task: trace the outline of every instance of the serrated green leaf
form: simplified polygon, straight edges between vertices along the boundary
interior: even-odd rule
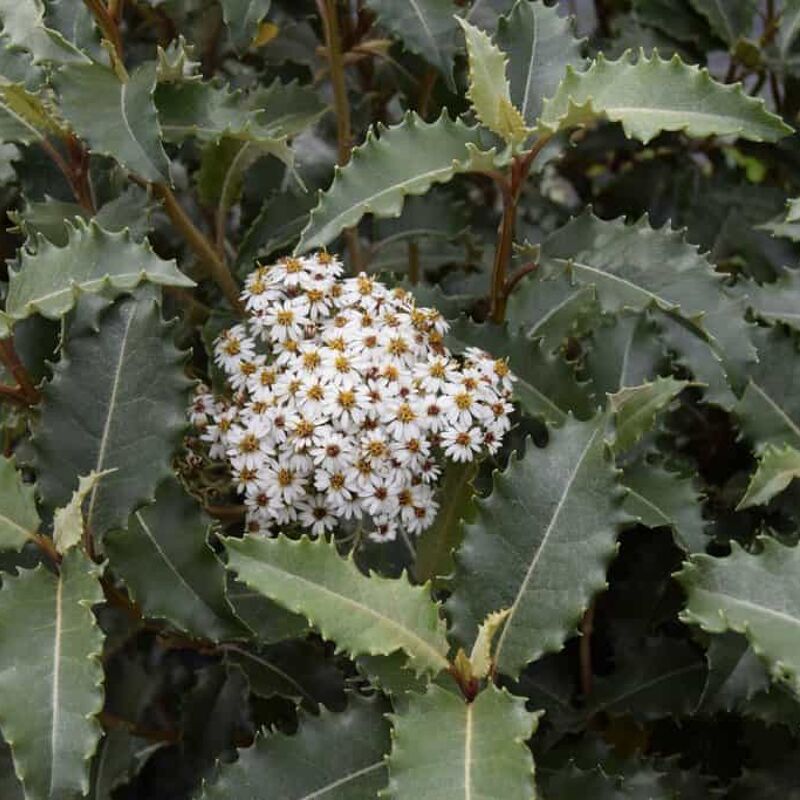
[[[440,484],[439,509],[432,525],[420,534],[416,544],[416,559],[414,569],[415,577],[422,583],[451,573],[453,563],[452,554],[460,542],[461,527],[460,521],[475,492],[472,482],[477,474],[477,462],[460,463],[456,462],[447,462]]]
[[[285,83],[276,78],[269,86],[255,89],[249,96],[249,106],[258,111],[258,121],[262,128],[276,137],[283,136],[292,137],[300,133],[318,120],[328,107],[313,86],[302,85],[296,80]]]
[[[777,38],[780,52],[784,58],[788,55],[800,31],[800,2],[797,0],[784,0],[780,20],[780,25]]]
[[[783,545],[771,538],[759,537],[762,550],[757,556],[749,554],[735,541],[731,542],[731,554],[725,558],[716,558],[702,554],[691,556],[676,577],[687,593],[687,606],[681,614],[682,621],[694,624],[711,633],[722,633],[729,630],[744,634],[756,653],[767,665],[773,680],[786,682],[796,693],[800,693],[800,588],[796,579],[800,565],[800,549]]]
[[[12,749],[16,772],[24,784],[26,800],[47,800],[87,793],[89,786],[89,762],[100,739],[101,729],[94,717],[103,707],[103,672],[99,659],[104,637],[94,619],[91,606],[103,600],[97,569],[77,548],[65,554],[57,577],[41,566],[33,570],[22,570],[17,577],[5,576],[0,596],[0,728]]]
[[[45,63],[65,64],[74,63],[85,63],[89,61],[88,57],[70,43],[57,31],[45,26],[43,21],[45,8],[41,0],[0,0],[0,22],[3,34],[12,48],[26,50],[31,54],[34,64]]]
[[[475,323],[463,317],[452,323],[447,339],[448,346],[455,352],[461,352],[468,346],[480,347],[498,358],[506,357],[515,376],[514,395],[528,414],[560,426],[571,412],[582,419],[591,416],[592,404],[586,387],[578,384],[571,366],[558,356],[552,356],[545,352],[540,341],[532,341],[524,336],[511,334],[504,326]]]
[[[114,470],[110,470],[102,472],[91,472],[85,476],[80,476],[78,480],[78,486],[68,504],[62,508],[56,509],[53,518],[53,540],[58,552],[63,554],[80,543],[84,528],[84,521],[82,507],[84,501],[103,477]]]
[[[57,247],[42,237],[36,237],[32,246],[20,250],[16,267],[10,271],[6,313],[16,321],[36,313],[55,320],[72,310],[79,294],[130,290],[145,281],[159,285],[193,287],[195,283],[179,271],[174,261],[166,261],[157,256],[147,242],[135,242],[128,232],[112,233],[104,230],[93,222],[86,224],[76,219],[68,228],[68,241],[65,247]]]
[[[19,550],[38,532],[40,521],[35,502],[34,486],[23,483],[22,477],[17,470],[13,459],[0,456],[0,550],[8,549]]]
[[[737,510],[767,503],[774,497],[784,491],[795,478],[800,478],[800,450],[787,446],[781,448],[773,445],[767,445],[760,454],[758,467],[751,479],[744,496],[737,506]]]
[[[473,676],[480,680],[486,678],[490,673],[493,661],[492,656],[492,646],[499,630],[509,615],[511,609],[505,609],[488,614],[479,627],[478,633],[469,656]]]
[[[628,491],[623,506],[626,512],[637,519],[644,525],[651,528],[666,526],[672,528],[677,542],[687,552],[704,552],[709,539],[704,534],[705,524],[702,515],[701,497],[690,478],[684,477],[659,465],[637,462],[624,469],[622,483]]]
[[[293,638],[298,638],[307,634],[309,630],[308,622],[303,616],[292,613],[236,580],[228,572],[226,584],[226,597],[233,608],[238,619],[242,621],[254,635],[259,642],[270,644]]]
[[[556,8],[527,0],[517,0],[509,14],[499,19],[495,41],[508,58],[511,99],[515,107],[519,109],[527,126],[533,128],[541,112],[544,99],[553,95],[569,66],[581,68],[584,62],[581,53],[581,42],[573,36],[571,20],[559,16]]]
[[[453,60],[457,50],[456,36],[457,26],[454,17],[458,9],[452,0],[366,0],[366,4],[377,16],[380,24],[400,39],[408,50],[417,54],[439,69],[451,89],[455,88],[453,77]]]
[[[53,509],[65,504],[71,496],[78,475],[115,468],[91,493],[86,512],[86,523],[97,539],[111,528],[125,525],[132,510],[152,499],[155,487],[171,473],[171,459],[186,426],[186,406],[189,383],[182,370],[184,355],[172,344],[170,327],[161,321],[159,309],[155,301],[131,297],[119,301],[100,314],[98,328],[70,336],[50,383],[44,388],[40,419],[33,441],[39,491],[43,501]]]
[[[224,21],[230,33],[232,41],[237,50],[242,51],[246,50],[253,40],[257,32],[259,24],[268,14],[271,4],[271,0],[221,0]]]
[[[101,45],[93,14],[85,3],[75,3],[70,0],[48,0],[46,19],[48,26],[60,32],[64,38],[84,54],[94,60],[103,62],[107,60],[108,56]]]
[[[800,330],[800,273],[796,270],[784,269],[774,283],[758,285],[750,285],[742,290],[746,292],[748,299],[748,303],[757,316],[769,323],[783,322],[796,330]]]
[[[156,62],[148,62],[137,68],[126,83],[122,83],[113,70],[98,64],[77,64],[64,67],[54,75],[54,82],[60,98],[60,110],[75,130],[88,144],[91,150],[113,158],[126,168],[151,182],[169,181],[169,162],[162,146],[157,113],[153,98],[156,82]]]
[[[51,113],[39,95],[30,92],[23,85],[0,80],[0,141],[13,141],[25,144],[41,141],[47,133],[62,135],[63,131],[61,126]]]
[[[391,714],[393,724],[392,751],[388,758],[389,784],[379,797],[394,800],[451,800],[477,798],[502,798],[506,800],[531,800],[536,797],[533,760],[525,742],[536,731],[538,714],[526,711],[524,700],[490,684],[469,704],[460,696],[432,684],[424,695],[415,695],[402,713]]]
[[[800,241],[800,198],[792,198],[786,202],[786,212],[775,219],[761,225],[757,228],[769,231],[774,235],[772,236],[787,238],[795,242]],[[798,20],[800,23],[800,4],[798,4]]]
[[[220,766],[218,774],[205,785],[199,796],[200,800],[261,800],[266,797],[279,797],[283,800],[310,800],[315,797],[330,800],[364,800],[375,795],[386,782],[384,755],[389,749],[389,728],[383,713],[385,706],[378,696],[368,699],[352,694],[346,710],[340,713],[332,713],[322,709],[318,717],[302,716],[297,734],[290,736],[278,732],[258,737],[252,747],[240,751],[238,761],[233,764]]]
[[[769,329],[757,329],[752,333],[757,345],[759,361],[749,371],[748,382],[740,399],[734,410],[745,434],[760,452],[769,444],[779,447],[788,445],[800,450],[800,352],[792,336],[777,328]]]
[[[565,128],[587,125],[599,119],[621,122],[627,136],[647,143],[662,131],[681,131],[690,136],[733,135],[757,141],[775,141],[791,133],[791,129],[777,116],[767,111],[762,100],[757,100],[744,94],[741,85],[725,86],[714,81],[706,70],[684,64],[677,55],[667,62],[654,53],[648,58],[642,51],[634,64],[628,52],[616,61],[609,61],[600,54],[588,70],[581,74],[570,68],[552,99],[544,101],[540,124],[541,131],[552,133]]]
[[[407,114],[402,122],[389,128],[378,127],[379,137],[371,129],[364,143],[355,149],[347,166],[337,170],[331,186],[321,195],[301,238],[296,252],[303,252],[328,245],[346,228],[357,224],[365,214],[371,213],[378,217],[400,216],[406,196],[424,194],[435,184],[448,182],[457,174],[472,169],[479,155],[476,150],[481,144],[480,130],[450,119],[445,112],[435,123],[426,123],[414,113]]]
[[[7,314],[4,311],[0,310],[0,339],[4,339],[10,337],[12,334],[13,319]]]
[[[751,32],[757,4],[755,0],[688,0],[695,11],[703,15],[708,21],[713,31],[725,42],[731,46],[735,45],[739,38],[748,36]]]
[[[543,243],[541,268],[548,274],[553,271],[566,271],[581,283],[595,285],[603,309],[614,314],[625,308],[641,310],[651,306],[678,314],[702,341],[708,339],[728,368],[738,373],[754,360],[755,352],[749,337],[750,326],[744,321],[742,301],[727,293],[722,277],[715,274],[710,263],[694,246],[687,244],[681,234],[668,228],[652,229],[645,218],[633,225],[626,225],[621,221],[605,222],[586,212],[558,230]]]
[[[215,640],[230,638],[244,638],[246,631],[236,618],[225,594],[225,569],[206,542],[211,522],[176,480],[169,478],[158,487],[153,504],[134,511],[125,529],[109,531],[103,541],[111,569],[125,581],[133,597],[147,616],[165,619],[188,634]]]
[[[469,64],[469,86],[467,95],[478,118],[486,127],[493,131],[510,144],[520,144],[527,136],[528,132],[523,115],[512,103],[510,95],[510,85],[506,75],[507,55],[495,45],[487,34],[463,19],[456,18],[465,34]]]
[[[615,416],[615,432],[614,449],[618,454],[632,448],[654,424],[657,416],[683,389],[690,385],[688,381],[678,380],[671,377],[660,377],[651,382],[633,387],[627,387],[609,396],[609,405]]]
[[[412,586],[405,578],[390,580],[374,575],[368,577],[359,571],[352,559],[340,557],[333,542],[305,538],[295,541],[282,537],[270,540],[248,537],[242,540],[225,539],[229,557],[228,566],[244,583],[293,612],[303,614],[324,636],[355,656],[363,654],[386,655],[401,649],[409,655],[411,666],[419,673],[427,671],[438,672],[447,668],[447,645],[437,606],[430,598],[426,588]]]
[[[546,449],[537,449],[529,442],[523,458],[513,458],[505,472],[495,474],[493,493],[486,500],[477,500],[474,520],[465,526],[463,543],[457,552],[453,594],[445,605],[458,643],[473,642],[479,624],[489,612],[506,607],[511,612],[495,645],[495,659],[500,672],[516,677],[528,662],[560,649],[573,632],[594,594],[604,587],[606,569],[616,550],[617,525],[624,519],[620,506],[621,496],[604,438],[608,416],[600,415],[585,424],[571,419],[554,432]]]

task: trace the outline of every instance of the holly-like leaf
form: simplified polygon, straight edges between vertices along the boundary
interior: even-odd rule
[[[211,522],[176,480],[168,479],[156,490],[155,503],[133,512],[126,528],[107,532],[104,542],[111,569],[125,581],[133,597],[147,616],[165,619],[187,633],[214,640],[245,637],[246,631],[236,618],[225,594],[226,573],[224,567],[206,542]]]
[[[471,170],[482,158],[477,149],[482,143],[479,129],[450,119],[445,112],[435,123],[426,123],[414,113],[407,114],[402,122],[390,128],[377,127],[378,135],[370,130],[364,143],[354,150],[347,167],[336,169],[334,180],[328,190],[320,195],[319,201],[303,233],[296,252],[303,252],[328,245],[344,229],[357,224],[365,214],[371,213],[378,217],[400,216],[406,196],[424,194],[435,184],[449,182],[456,174]]]
[[[793,241],[800,241],[800,198],[792,198],[787,201],[785,213],[781,215],[776,219],[764,224],[760,225],[759,228],[769,231],[775,236],[791,239]],[[800,25],[800,3],[798,3],[797,21]]]
[[[520,144],[528,135],[524,117],[511,101],[509,83],[506,75],[507,59],[506,54],[495,45],[487,34],[463,19],[457,18],[465,34],[469,64],[469,86],[467,94],[477,117],[484,125],[509,143]]]
[[[479,627],[478,633],[469,656],[472,674],[475,678],[482,680],[489,675],[493,663],[492,654],[493,643],[498,632],[510,613],[510,609],[504,609],[489,614]]]
[[[496,41],[501,49],[508,57],[511,100],[520,111],[525,123],[529,128],[534,126],[541,112],[544,99],[553,96],[569,65],[580,69],[584,62],[581,53],[581,42],[573,36],[571,21],[558,15],[556,7],[526,0],[517,0],[509,14],[498,21]]]
[[[770,444],[777,447],[790,446],[800,450],[800,352],[792,336],[777,328],[755,330],[752,335],[757,344],[759,361],[750,370],[747,384],[735,410],[745,435],[752,441],[759,452]]]
[[[783,322],[796,330],[800,329],[800,271],[785,269],[774,283],[748,286],[745,290],[748,297],[748,303],[756,315],[771,324],[778,322]]]
[[[610,407],[615,416],[615,433],[614,448],[616,452],[623,452],[634,446],[644,434],[651,430],[659,413],[685,388],[689,385],[688,381],[677,380],[671,377],[659,377],[653,381],[637,386],[624,388],[609,397]]]
[[[16,469],[14,460],[0,456],[0,550],[10,549],[19,550],[37,534],[40,523],[35,501],[34,487],[23,482],[21,474]]]
[[[405,47],[439,69],[451,89],[456,89],[453,77],[453,60],[457,51],[455,15],[458,9],[452,0],[366,0],[366,5],[377,15],[379,23],[403,42]]]
[[[751,479],[744,496],[736,508],[741,509],[768,503],[772,498],[784,491],[795,478],[800,478],[800,450],[787,446],[782,448],[771,445],[767,445],[760,455],[758,467]]]
[[[516,677],[525,665],[548,652],[558,651],[571,634],[595,593],[604,588],[606,569],[616,550],[617,525],[624,519],[620,506],[621,495],[605,444],[606,415],[600,415],[585,424],[569,419],[562,428],[554,431],[546,449],[539,449],[529,443],[523,458],[513,458],[505,472],[495,474],[493,493],[485,500],[477,500],[473,519],[465,526],[463,543],[457,553],[454,592],[445,605],[458,643],[473,642],[479,624],[489,612],[507,607],[511,611],[496,642],[495,657],[499,671]]]
[[[774,539],[760,536],[761,552],[757,555],[748,554],[735,540],[731,542],[731,554],[725,558],[717,558],[701,554],[693,555],[676,576],[687,594],[687,606],[680,616],[685,622],[697,625],[710,633],[722,633],[729,630],[744,634],[756,653],[767,665],[773,680],[786,682],[796,693],[800,693],[800,591],[796,577],[800,568],[800,548],[784,546]]]
[[[221,0],[222,9],[224,22],[228,28],[232,41],[237,50],[242,51],[246,50],[255,37],[260,23],[268,14],[271,4],[271,0]]]
[[[378,695],[370,699],[351,695],[345,712],[333,713],[321,708],[318,716],[302,716],[297,732],[292,736],[276,733],[258,737],[252,747],[239,751],[239,759],[233,764],[220,766],[217,775],[204,786],[197,800],[262,800],[266,797],[279,797],[283,800],[310,800],[315,797],[336,800],[360,800],[372,797],[386,784],[386,766],[383,758],[390,745],[389,727],[384,717],[385,704]]]
[[[84,520],[82,508],[84,501],[103,477],[114,470],[99,473],[92,472],[85,476],[79,476],[78,486],[68,504],[62,508],[56,509],[53,518],[53,538],[57,551],[63,554],[80,543],[84,529]]]
[[[734,46],[740,37],[747,37],[751,31],[757,4],[756,0],[689,0],[696,11],[706,17],[714,33],[730,46]]]
[[[148,243],[134,241],[129,232],[110,233],[93,222],[86,224],[77,219],[67,227],[68,242],[59,248],[41,236],[36,236],[31,244],[20,250],[16,268],[9,271],[9,288],[5,312],[16,321],[37,313],[52,319],[58,319],[72,309],[80,293],[106,293],[110,290],[118,292],[129,290],[146,281],[158,285],[193,287],[194,282],[178,270],[174,260],[166,261],[157,256]]]
[[[558,230],[543,243],[541,268],[548,274],[553,271],[566,271],[581,283],[595,285],[602,308],[614,314],[625,308],[644,309],[652,305],[679,315],[701,340],[708,339],[729,368],[742,371],[756,356],[749,336],[750,326],[744,321],[742,301],[727,293],[721,276],[715,274],[710,263],[694,246],[687,244],[681,234],[668,228],[652,229],[645,218],[633,225],[626,225],[621,221],[606,222],[586,212]]]
[[[0,141],[7,142],[11,141],[27,144],[41,141],[47,133],[63,134],[62,128],[39,95],[27,90],[22,84],[11,83],[0,78]]]
[[[114,71],[99,64],[78,64],[65,66],[53,77],[60,99],[60,110],[72,127],[88,144],[91,150],[116,159],[121,165],[151,182],[169,181],[169,162],[162,146],[157,113],[153,98],[156,81],[156,62],[148,62],[137,68],[126,82],[121,82]]]
[[[775,141],[791,133],[791,129],[777,116],[766,110],[763,101],[747,96],[740,85],[727,86],[714,81],[706,70],[684,64],[677,55],[667,62],[654,53],[649,58],[642,51],[636,61],[628,52],[616,61],[608,61],[601,53],[586,72],[579,73],[571,67],[552,99],[545,100],[539,125],[542,131],[553,133],[561,129],[585,125],[603,119],[622,123],[626,135],[646,143],[663,131],[681,131],[690,136],[733,135],[757,141]]]
[[[170,328],[161,321],[158,305],[150,299],[132,297],[119,301],[100,314],[98,329],[88,329],[69,338],[51,382],[44,388],[40,421],[33,441],[40,496],[52,509],[68,503],[78,475],[116,469],[93,489],[87,502],[86,523],[97,538],[110,528],[125,525],[132,510],[151,500],[156,486],[171,473],[171,460],[186,425],[186,406],[189,383],[182,370],[184,355],[172,345]]]
[[[57,31],[44,25],[44,3],[39,0],[0,0],[0,22],[3,34],[9,45],[16,49],[26,50],[31,54],[34,64],[45,63],[63,64],[89,62],[89,58],[68,41]]]
[[[459,695],[431,683],[425,695],[414,695],[402,712],[391,715],[393,726],[392,751],[388,759],[389,785],[379,796],[388,800],[447,800],[487,798],[503,798],[507,800],[530,800],[535,797],[534,764],[525,742],[536,731],[538,715],[526,710],[524,700],[490,684],[469,704]]]
[[[97,569],[77,548],[65,554],[57,576],[40,566],[33,570],[22,570],[17,577],[5,576],[0,596],[0,730],[11,745],[16,771],[24,786],[27,800],[41,800],[87,794],[89,786],[89,762],[101,737],[100,727],[94,717],[103,707],[103,672],[99,659],[104,636],[95,622],[91,606],[103,600]]]
[[[355,656],[364,654],[385,655],[402,649],[408,654],[410,666],[418,673],[426,671],[438,672],[447,668],[447,645],[438,606],[432,601],[426,588],[413,586],[404,578],[391,580],[361,573],[352,559],[340,557],[333,542],[305,538],[295,541],[282,537],[270,540],[248,537],[241,540],[225,539],[229,557],[228,566],[247,585],[293,612],[302,614],[328,639]]]
[[[624,469],[622,481],[628,492],[624,501],[624,510],[647,527],[656,528],[664,526],[672,528],[677,543],[688,552],[703,552],[709,540],[704,534],[705,524],[702,515],[701,498],[691,478],[684,477],[659,465],[637,462]]]

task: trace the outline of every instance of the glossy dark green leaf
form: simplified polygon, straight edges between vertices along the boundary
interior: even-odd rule
[[[0,549],[9,549],[20,550],[38,531],[40,521],[36,506],[33,486],[25,484],[12,458],[0,457]]]

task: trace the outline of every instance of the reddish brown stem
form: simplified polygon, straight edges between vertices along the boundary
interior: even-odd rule
[[[26,369],[20,360],[15,350],[11,339],[0,340],[0,360],[16,381],[19,387],[19,391],[29,405],[33,405],[39,402],[40,398],[40,394],[29,375]]]
[[[113,45],[117,57],[121,62],[123,58],[123,48],[122,41],[117,20],[114,14],[111,13],[102,0],[84,0],[85,4],[94,16],[97,23],[101,30],[103,37]]]
[[[534,272],[539,267],[538,263],[529,263],[520,269],[510,277],[506,283],[505,290],[505,295],[506,299],[510,296],[516,286],[525,276]]]

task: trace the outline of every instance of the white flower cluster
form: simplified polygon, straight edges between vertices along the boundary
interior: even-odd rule
[[[442,456],[458,461],[470,461],[483,451],[495,452],[510,424],[512,378],[506,363],[472,347],[459,361],[442,344],[447,324],[436,310],[416,307],[412,296],[401,289],[391,290],[367,275],[341,279],[342,264],[325,252],[310,257],[286,259],[250,274],[243,294],[248,320],[224,332],[215,343],[215,362],[225,371],[234,393],[233,400],[216,399],[201,389],[190,411],[193,423],[201,429],[212,458],[227,459],[246,505],[248,530],[271,533],[275,526],[295,522],[317,534],[332,528],[339,519],[363,519],[371,528],[370,537],[379,541],[394,539],[400,529],[415,535],[431,525],[436,513],[435,488]]]

